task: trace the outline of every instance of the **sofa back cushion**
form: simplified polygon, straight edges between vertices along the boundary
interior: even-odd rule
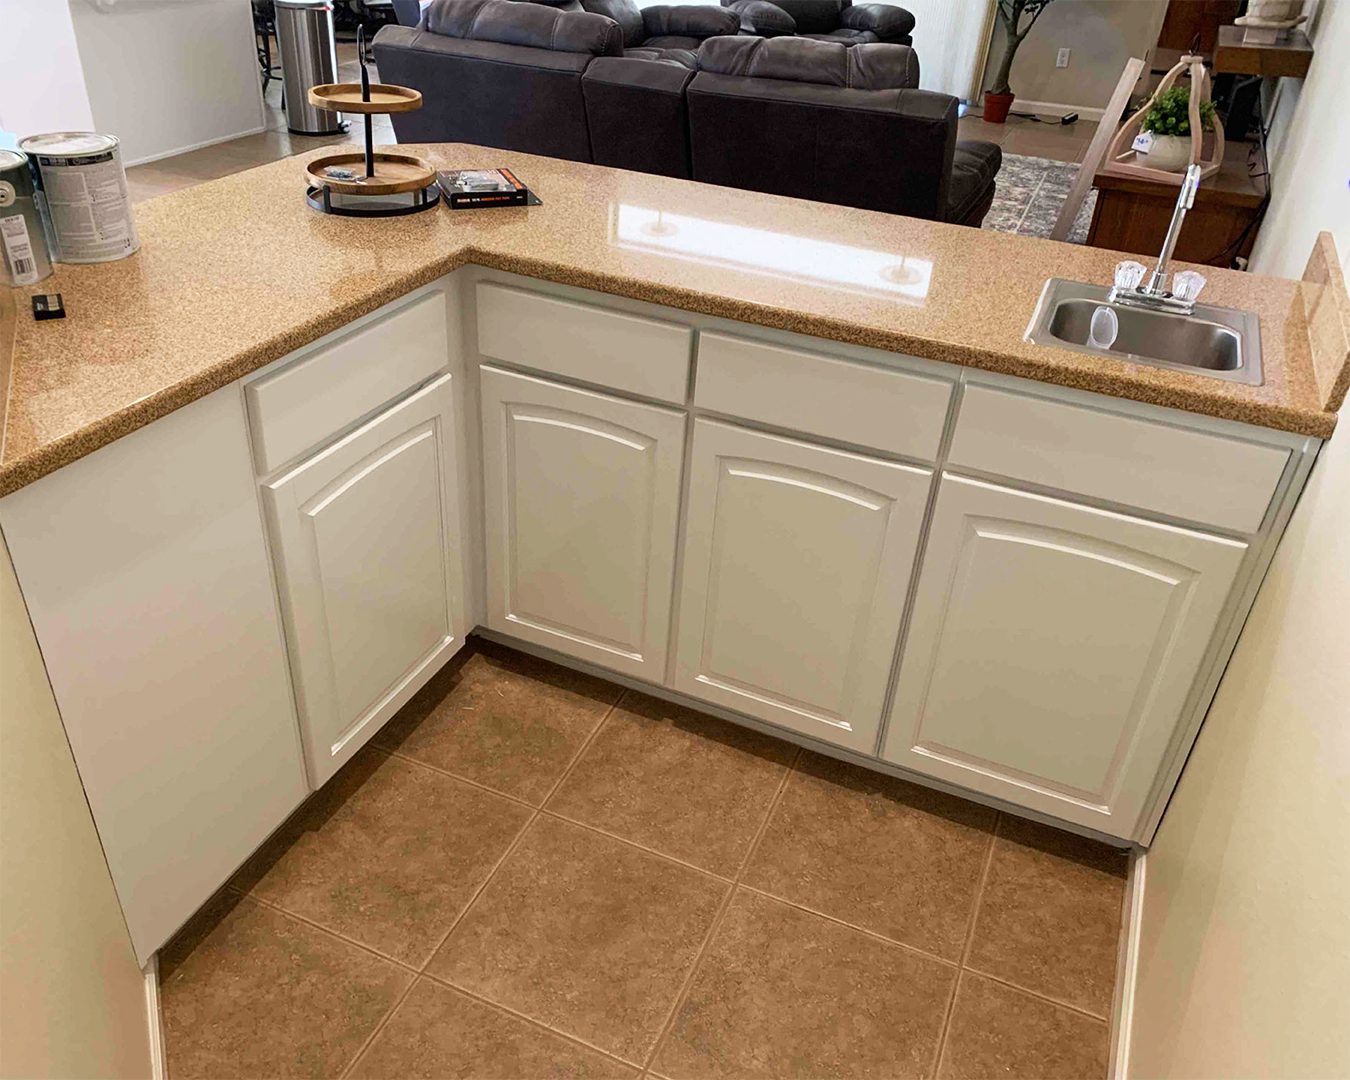
[[[854,46],[796,37],[761,38],[749,37],[727,37],[708,40],[699,48],[698,69],[715,74],[774,79],[867,90],[914,89],[919,85],[919,66],[916,52],[909,46],[893,44],[873,44]]]
[[[431,33],[447,37],[598,56],[623,54],[623,37],[619,27],[611,18],[581,10],[567,10],[549,4],[508,0],[435,0],[425,13],[424,28]]]
[[[840,27],[840,12],[851,4],[851,0],[771,0],[794,19],[798,34],[825,33]]]
[[[692,176],[699,181],[935,220],[945,220],[957,127],[957,101],[954,97],[901,86],[870,88],[910,80],[905,60],[891,50],[909,51],[906,46],[875,44],[852,46],[781,38],[769,40],[713,39],[699,50],[699,68],[687,89]]]
[[[419,90],[423,95],[423,108],[391,116],[399,142],[466,142],[580,161],[592,160],[580,78],[594,58],[593,54],[450,36],[402,26],[385,26],[374,37],[374,55],[383,80]],[[585,18],[605,21],[617,43],[619,30],[611,21],[583,13]],[[513,8],[529,8],[535,5],[489,0]]]
[[[645,36],[642,13],[635,0],[580,0],[582,6],[586,11],[607,17],[618,23],[621,29],[625,48],[639,45]]]

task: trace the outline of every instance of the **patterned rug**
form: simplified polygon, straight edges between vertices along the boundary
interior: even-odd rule
[[[996,183],[996,193],[992,206],[983,223],[983,228],[1029,236],[1048,237],[1078,171],[1079,165],[1043,158],[1004,154]],[[1068,242],[1081,244],[1085,242],[1097,193],[1092,189],[1084,200],[1068,237]]]

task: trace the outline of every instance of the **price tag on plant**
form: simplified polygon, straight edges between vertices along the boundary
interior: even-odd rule
[[[1151,150],[1153,143],[1153,134],[1150,132],[1141,132],[1135,136],[1131,147],[1138,153],[1147,154]]]

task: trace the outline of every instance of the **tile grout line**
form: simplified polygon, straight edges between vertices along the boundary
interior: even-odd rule
[[[542,804],[535,805],[528,800],[493,787],[482,782],[425,761],[404,752],[371,743],[371,749],[397,760],[414,765],[450,779],[463,783],[483,792],[497,796],[534,811],[539,809]],[[607,711],[603,716],[609,716]]]
[[[644,1075],[650,1073],[658,1056],[666,1041],[685,1002],[708,949],[721,925],[739,887],[741,879],[757,851],[790,780],[805,751],[799,746],[787,766],[767,807],[763,818],[709,927],[656,1038],[642,1065]]]
[[[625,846],[712,878],[724,884],[734,884],[734,879],[699,866],[606,830],[541,806],[539,814],[615,841]]]
[[[994,853],[1003,816],[1002,811],[996,814],[968,922],[967,929],[957,967],[957,973],[941,1026],[932,1075],[936,1078],[939,1074],[943,1062],[956,999],[972,946],[979,914],[993,861]]]
[[[405,994],[385,1015],[367,1040],[340,1074],[342,1078],[348,1077],[369,1049],[378,1033],[382,1031],[417,981],[417,977],[422,977],[441,949],[475,904],[540,815],[543,803],[533,809],[531,815],[525,822],[479,886],[471,896],[445,933],[430,951]],[[545,797],[545,804],[568,776],[626,694],[624,689],[616,698],[594,726]]]
[[[1045,1004],[1072,1012],[1084,1018],[1110,1026],[1110,1018],[1090,1011],[1066,1001],[1048,996],[1010,981],[1004,977],[993,975],[974,967],[964,967],[963,972],[988,980]]]

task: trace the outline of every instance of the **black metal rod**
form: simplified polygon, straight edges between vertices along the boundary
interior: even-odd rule
[[[357,34],[358,59],[360,64],[362,101],[368,104],[371,100],[370,83],[363,26],[358,26]],[[372,114],[367,111],[364,115],[364,146],[365,174],[367,179],[373,178],[374,171]]]

